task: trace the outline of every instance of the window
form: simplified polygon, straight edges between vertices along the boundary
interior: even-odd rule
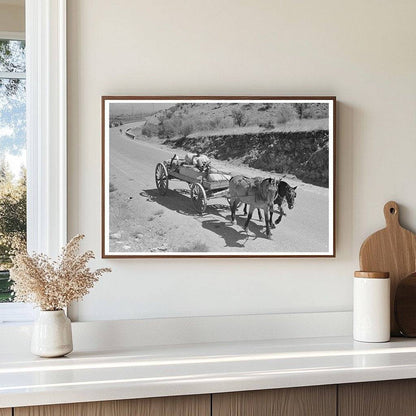
[[[9,34],[5,36],[0,34],[0,299],[1,303],[12,301],[8,269],[10,265],[10,255],[14,247],[18,244],[26,244],[26,65],[25,42],[20,34]]]
[[[8,70],[4,67],[0,70],[1,86],[5,89],[6,84],[19,84],[20,93],[24,92],[26,96],[26,106],[24,110],[26,114],[27,184],[27,246],[29,251],[42,252],[55,258],[60,249],[66,242],[66,23],[66,0],[48,0],[47,2],[39,1],[25,1],[25,22],[26,42],[20,43],[22,56],[26,58],[27,76],[21,60],[16,59]],[[35,315],[32,305],[9,302],[0,302],[0,323],[31,321]],[[20,172],[20,162],[25,154],[16,147],[10,152],[15,172]],[[14,34],[0,32],[0,40],[11,41],[23,41],[25,37]],[[3,125],[0,117],[0,129],[4,128],[3,132],[11,133],[11,127]],[[10,95],[6,97],[0,88],[0,101],[11,100]],[[0,158],[5,151],[0,137]],[[18,130],[24,127],[24,117],[18,126]],[[13,56],[7,52],[7,57]],[[19,44],[13,43],[16,48]],[[11,95],[15,101],[16,96]]]

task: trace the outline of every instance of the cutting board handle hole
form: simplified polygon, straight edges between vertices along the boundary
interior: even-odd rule
[[[387,226],[400,226],[399,221],[399,215],[400,209],[398,204],[394,201],[388,201],[384,206],[383,210],[386,223]]]

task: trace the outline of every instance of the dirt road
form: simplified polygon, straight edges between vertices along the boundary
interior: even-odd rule
[[[326,252],[328,248],[328,190],[293,180],[287,180],[292,186],[298,184],[296,203],[293,210],[285,209],[287,215],[273,231],[271,239],[266,239],[264,222],[258,221],[256,212],[247,232],[242,229],[245,220],[240,209],[236,225],[231,225],[229,205],[224,198],[209,201],[206,213],[201,216],[196,213],[191,202],[187,184],[177,181],[170,181],[168,194],[160,196],[155,186],[154,171],[157,163],[171,158],[175,152],[180,158],[184,153],[144,139],[135,141],[124,134],[127,127],[138,127],[141,123],[133,123],[129,125],[124,125],[121,133],[119,127],[110,128],[110,252],[152,252],[156,253],[179,252],[277,252],[281,253],[300,252]],[[234,166],[230,163],[213,161],[213,165],[219,169],[236,174],[268,177],[267,173],[242,166]]]

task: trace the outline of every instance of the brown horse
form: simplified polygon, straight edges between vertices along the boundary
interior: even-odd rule
[[[249,211],[247,219],[244,226],[244,230],[247,229],[253,213],[254,209],[263,209],[264,213],[266,228],[266,233],[267,237],[271,237],[270,222],[269,214],[273,207],[274,200],[278,189],[278,181],[272,178],[265,179],[260,177],[254,178],[250,178],[239,175],[231,178],[229,184],[231,216],[233,224],[236,224],[235,213],[239,202],[249,204]]]
[[[282,206],[285,200],[286,200],[289,210],[294,209],[295,199],[297,195],[296,192],[297,186],[292,187],[286,182],[280,179],[278,185],[278,189],[274,203],[274,204],[278,206],[278,212],[279,216],[273,224],[273,218],[274,208],[270,212],[270,224],[271,228],[275,228],[275,224],[279,224],[283,216],[287,216]],[[263,219],[260,210],[258,210],[258,215],[260,222]],[[248,214],[247,213],[247,203],[244,207],[244,215]]]

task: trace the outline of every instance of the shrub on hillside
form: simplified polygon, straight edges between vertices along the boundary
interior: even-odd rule
[[[159,126],[158,132],[158,136],[161,138],[170,138],[175,136],[179,134],[180,129],[182,125],[182,120],[180,117],[176,117],[172,116],[170,119],[166,119],[162,120]]]
[[[298,116],[296,110],[291,106],[283,105],[279,105],[276,117],[276,121],[278,124],[282,124],[294,119],[298,118]]]
[[[271,104],[267,103],[262,106],[258,108],[258,111],[266,111],[271,108]]]
[[[179,130],[179,132],[182,136],[186,137],[193,132],[194,128],[192,123],[188,122],[184,122],[186,123],[183,123]]]
[[[142,128],[142,134],[147,137],[149,137],[156,136],[158,132],[158,126],[155,125],[150,123],[145,123],[145,124]]]
[[[300,119],[309,119],[328,118],[328,104],[324,103],[296,103],[292,105]]]
[[[247,119],[243,112],[240,110],[233,110],[231,115],[234,121],[234,124],[240,127],[245,126],[247,122]]]
[[[269,121],[268,121],[264,123],[260,123],[259,126],[260,127],[261,127],[267,130],[270,130],[275,128],[275,126],[271,121],[270,119]]]
[[[213,130],[218,128],[221,122],[221,118],[219,117],[215,117],[215,118],[210,120],[209,123],[209,128]]]

